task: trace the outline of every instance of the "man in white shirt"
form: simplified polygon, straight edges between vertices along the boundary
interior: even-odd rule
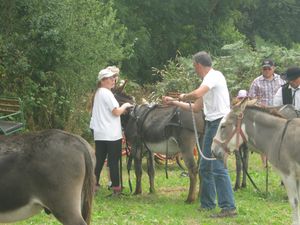
[[[287,104],[291,104],[295,106],[296,110],[300,110],[300,68],[295,66],[296,67],[292,67],[288,68],[285,74],[285,78],[288,82],[288,83],[279,88],[277,92],[274,97],[273,102],[274,106],[278,106]]]
[[[189,105],[186,101],[195,100],[194,104],[192,104],[192,107],[195,112],[200,111],[203,107],[205,116],[206,123],[203,148],[203,154],[208,158],[212,157],[211,148],[212,141],[217,131],[221,119],[230,112],[230,99],[226,81],[224,75],[219,71],[213,69],[211,57],[208,53],[202,51],[197,53],[193,57],[193,63],[196,73],[200,76],[203,81],[197,89],[189,93],[179,95],[179,102],[168,96],[163,96],[163,101],[168,104],[175,105],[189,110]],[[216,198],[218,201],[218,205],[221,209],[221,212],[211,216],[213,217],[232,217],[237,215],[233,192],[228,171],[224,166],[223,160],[208,160],[201,157],[200,167],[201,183],[202,187],[201,189],[200,210],[213,210],[216,206]]]

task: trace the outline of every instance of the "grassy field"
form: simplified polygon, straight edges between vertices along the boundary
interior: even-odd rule
[[[99,225],[148,224],[192,225],[196,224],[207,225],[223,224],[234,225],[246,224],[255,225],[282,225],[291,224],[291,209],[287,200],[285,189],[280,184],[280,177],[273,171],[272,166],[269,170],[269,194],[265,195],[265,170],[262,166],[259,155],[255,153],[250,155],[250,162],[249,173],[257,185],[264,193],[258,193],[248,180],[248,188],[235,192],[235,196],[238,213],[237,218],[213,219],[208,216],[213,212],[201,212],[197,211],[199,204],[199,200],[193,204],[184,204],[187,194],[189,181],[187,176],[182,176],[182,170],[175,164],[170,166],[168,172],[170,178],[166,180],[164,166],[157,166],[155,183],[156,185],[156,194],[148,194],[148,178],[145,169],[143,175],[143,194],[139,196],[134,196],[130,194],[127,180],[129,179],[124,169],[123,176],[125,189],[124,190],[124,195],[120,197],[106,197],[111,193],[106,187],[106,174],[103,175],[101,183],[102,187],[97,193],[95,197],[92,218],[92,225]],[[59,224],[52,215],[41,214],[22,222],[15,223],[15,225],[26,225],[30,224],[39,225],[54,225]],[[233,183],[235,179],[235,174],[234,157],[229,158],[229,169]],[[131,179],[134,185],[134,176],[132,171]],[[218,212],[218,208],[214,212]]]

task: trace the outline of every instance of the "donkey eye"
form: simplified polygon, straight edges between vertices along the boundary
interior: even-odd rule
[[[222,126],[219,128],[224,129],[227,127],[225,125],[220,125]]]

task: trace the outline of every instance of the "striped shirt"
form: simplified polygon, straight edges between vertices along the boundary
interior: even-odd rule
[[[248,95],[249,97],[258,99],[258,103],[263,105],[272,106],[273,104],[273,98],[277,91],[285,82],[284,80],[280,78],[280,75],[276,74],[274,74],[273,78],[274,79],[270,80],[265,79],[263,75],[261,75],[255,79],[254,80],[251,85],[250,88]]]

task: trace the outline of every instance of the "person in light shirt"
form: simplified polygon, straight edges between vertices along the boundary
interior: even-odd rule
[[[206,122],[203,149],[203,154],[208,158],[212,157],[211,147],[213,139],[217,131],[221,119],[230,112],[230,98],[226,80],[222,72],[212,69],[212,60],[209,54],[203,51],[196,53],[193,57],[193,64],[196,72],[202,80],[202,82],[198,88],[191,92],[186,94],[180,94],[178,101],[168,96],[163,96],[163,103],[173,105],[189,110],[189,105],[186,101],[196,100],[192,105],[192,107],[195,112],[200,111],[203,107]],[[205,211],[214,209],[216,206],[216,199],[221,210],[219,213],[210,215],[214,218],[233,217],[237,215],[234,197],[228,170],[225,168],[222,160],[208,160],[201,157],[200,166],[201,184],[200,211]]]
[[[275,73],[275,64],[273,60],[269,59],[265,59],[262,63],[261,71],[262,74],[253,80],[249,90],[248,95],[251,98],[255,98],[257,99],[257,103],[262,105],[265,106],[273,106],[273,98],[277,91],[285,82],[283,79],[281,79],[280,75]],[[267,165],[267,159],[266,157],[263,153],[261,156],[262,162],[265,168]]]
[[[120,115],[124,113],[127,108],[133,106],[129,103],[125,103],[120,106],[113,94],[111,90],[115,85],[116,77],[119,71],[112,71],[109,67],[99,72],[97,80],[97,88],[94,95],[93,100],[92,114],[90,124],[90,128],[92,129],[95,142],[96,152],[96,165],[95,169],[96,183],[96,191],[99,187],[100,174],[106,158],[108,159],[108,165],[112,184],[113,194],[117,195],[121,192],[119,168],[119,164],[122,148],[122,132]]]
[[[288,68],[284,76],[287,81],[287,83],[278,89],[277,93],[275,95],[273,100],[274,106],[278,106],[283,105],[290,104],[294,105],[296,110],[300,111],[300,68],[296,66],[295,66]]]
[[[273,98],[277,91],[285,82],[283,79],[281,79],[280,75],[275,73],[275,64],[271,59],[267,59],[262,61],[262,74],[253,80],[249,90],[248,95],[251,98],[255,98],[258,100],[257,103],[266,106],[272,106],[273,104]]]

